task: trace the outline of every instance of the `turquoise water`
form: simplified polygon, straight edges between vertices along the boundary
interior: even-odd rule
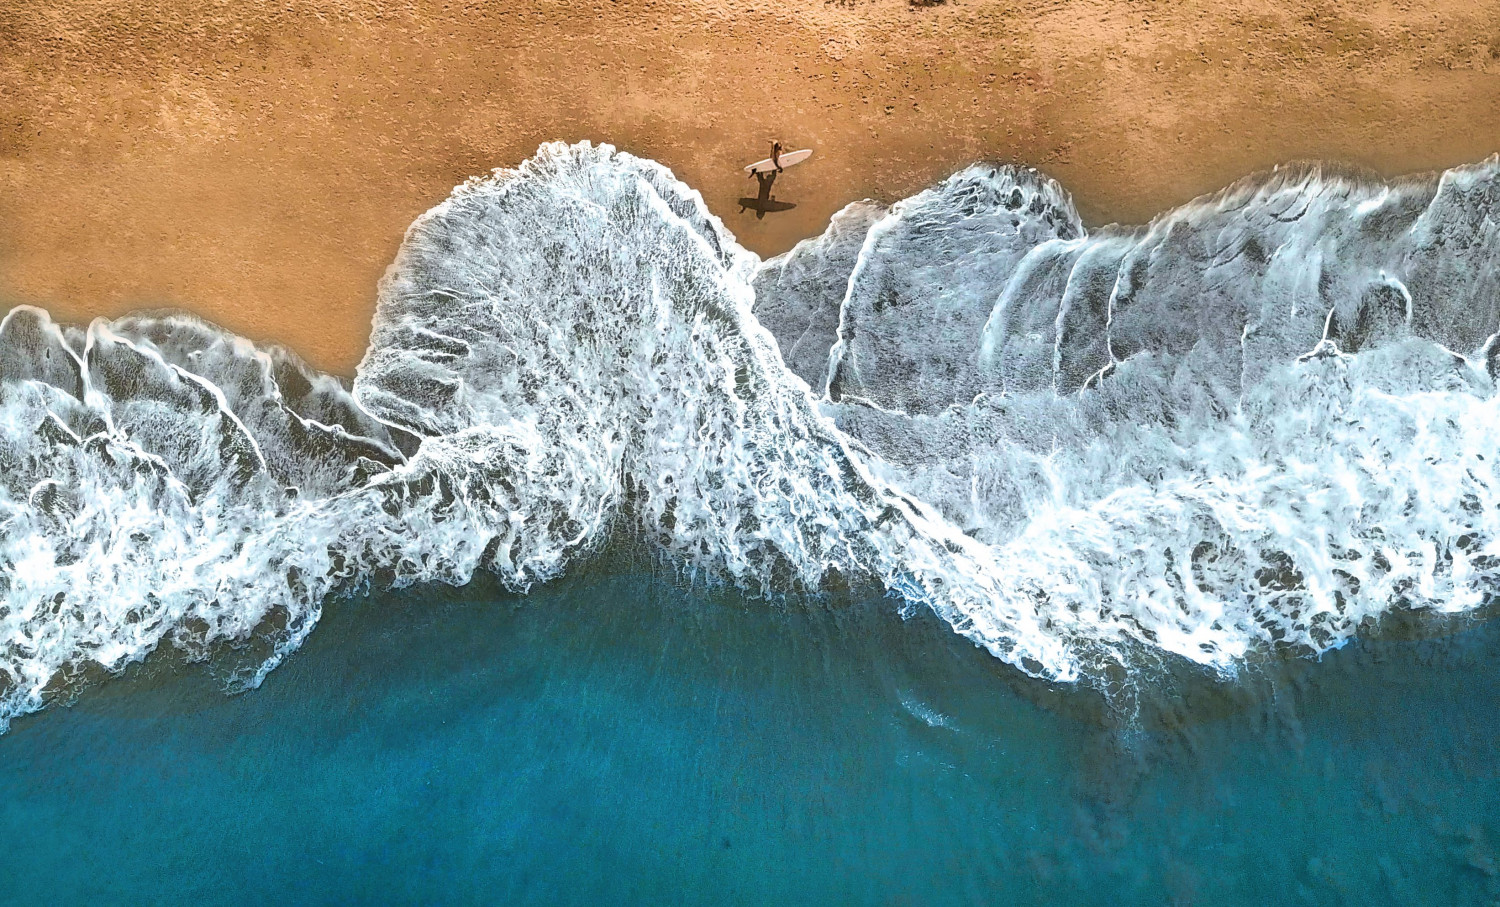
[[[1392,184],[1338,168],[1299,165],[1251,177],[1138,227],[1088,228],[1058,183],[1024,167],[975,165],[894,206],[856,202],[787,256],[761,262],[666,168],[608,146],[552,144],[518,169],[467,183],[415,222],[379,289],[369,347],[351,383],[182,313],[145,313],[73,327],[25,305],[0,318],[0,730],[0,903],[225,903],[1484,904],[1499,900],[1494,593],[1500,586],[1500,270],[1500,158]],[[776,603],[678,582],[670,570],[730,577],[744,590],[821,589],[827,597]],[[341,600],[349,588],[409,589]]]
[[[74,703],[19,720],[0,741],[0,901],[11,904],[152,902],[195,905],[283,903],[1488,904],[1500,897],[1499,633],[1492,623],[1457,624],[1420,640],[1391,629],[1315,660],[1257,668],[1228,686],[1189,676],[1150,678],[1137,694],[1113,697],[1026,680],[927,616],[901,621],[890,600],[765,603],[682,585],[648,569],[615,573],[584,569],[523,599],[477,582],[462,590],[436,586],[336,603],[308,644],[254,692],[228,697],[205,666],[161,664],[85,689]]]

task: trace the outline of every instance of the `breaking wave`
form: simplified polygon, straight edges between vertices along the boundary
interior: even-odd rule
[[[0,727],[91,669],[119,670],[167,641],[195,657],[258,637],[274,645],[241,682],[254,686],[308,635],[329,593],[375,585],[465,581],[485,569],[518,591],[552,578],[614,531],[643,537],[684,569],[771,593],[839,580],[890,589],[1021,671],[1057,681],[1090,680],[1145,657],[1183,657],[1227,676],[1255,653],[1317,653],[1343,643],[1367,620],[1395,608],[1464,612],[1485,602],[1500,570],[1500,479],[1495,380],[1500,360],[1500,159],[1396,184],[1327,167],[1289,167],[1249,179],[1136,228],[1085,229],[1062,187],[1031,170],[974,166],[891,208],[865,201],[841,211],[825,234],[765,263],[741,248],[695,193],[654,162],[586,144],[545,146],[523,166],[467,183],[415,223],[381,285],[372,339],[351,388],[276,347],[258,346],[183,314],[145,314],[73,328],[23,306],[0,322]]]

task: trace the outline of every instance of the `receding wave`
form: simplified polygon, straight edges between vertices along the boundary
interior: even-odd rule
[[[197,657],[256,636],[273,646],[241,682],[254,686],[308,635],[330,592],[429,581],[462,583],[484,569],[519,591],[551,578],[614,532],[636,534],[685,570],[769,593],[839,581],[887,589],[1026,673],[1059,681],[1090,680],[1144,658],[1183,657],[1228,677],[1250,656],[1323,652],[1389,609],[1471,610],[1487,600],[1500,567],[1495,377],[1500,360],[1500,159],[1394,184],[1353,172],[1294,166],[1249,179],[1136,228],[1086,229],[1061,186],[1029,169],[974,167],[891,207],[862,201],[836,216],[827,233],[765,263],[741,248],[695,193],[656,163],[589,145],[548,145],[522,167],[468,183],[414,224],[381,286],[372,339],[351,388],[277,348],[256,345],[183,314],[145,314],[75,329],[21,306],[0,323],[0,727],[88,670],[117,670],[168,642]]]

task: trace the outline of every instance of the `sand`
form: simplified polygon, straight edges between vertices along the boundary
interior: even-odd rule
[[[281,340],[322,368],[350,374],[366,344],[377,282],[411,220],[467,177],[521,161],[545,140],[599,140],[662,161],[698,190],[747,247],[769,255],[821,230],[831,212],[859,197],[900,198],[979,158],[1033,164],[1065,182],[1088,222],[1138,221],[1252,171],[1292,159],[1321,158],[1363,165],[1388,175],[1452,166],[1500,151],[1500,2],[1131,2],[1084,0],[957,0],[918,9],[905,0],[519,0],[507,3],[278,3],[0,0],[0,301],[38,303],[70,321],[163,305],[188,308],[255,340]],[[818,152],[778,182],[776,196],[798,207],[757,220],[734,203],[754,188],[739,167],[766,154],[773,138]]]

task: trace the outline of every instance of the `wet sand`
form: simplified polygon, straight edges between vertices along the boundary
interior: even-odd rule
[[[365,346],[377,282],[411,220],[467,177],[521,161],[543,140],[600,140],[663,162],[699,191],[747,247],[769,255],[821,230],[832,212],[858,197],[901,198],[977,158],[1034,164],[1065,182],[1088,222],[1138,221],[1252,171],[1295,158],[1321,158],[1363,165],[1388,175],[1446,167],[1500,151],[1500,2],[1360,3],[959,0],[917,9],[906,0],[622,0],[601,2],[230,4],[0,0],[0,301],[38,303],[71,321],[161,305],[186,307],[249,337],[285,342],[321,367],[349,374]],[[777,182],[776,197],[798,207],[757,220],[735,203],[755,188],[739,167],[764,155],[776,138],[818,153]]]

